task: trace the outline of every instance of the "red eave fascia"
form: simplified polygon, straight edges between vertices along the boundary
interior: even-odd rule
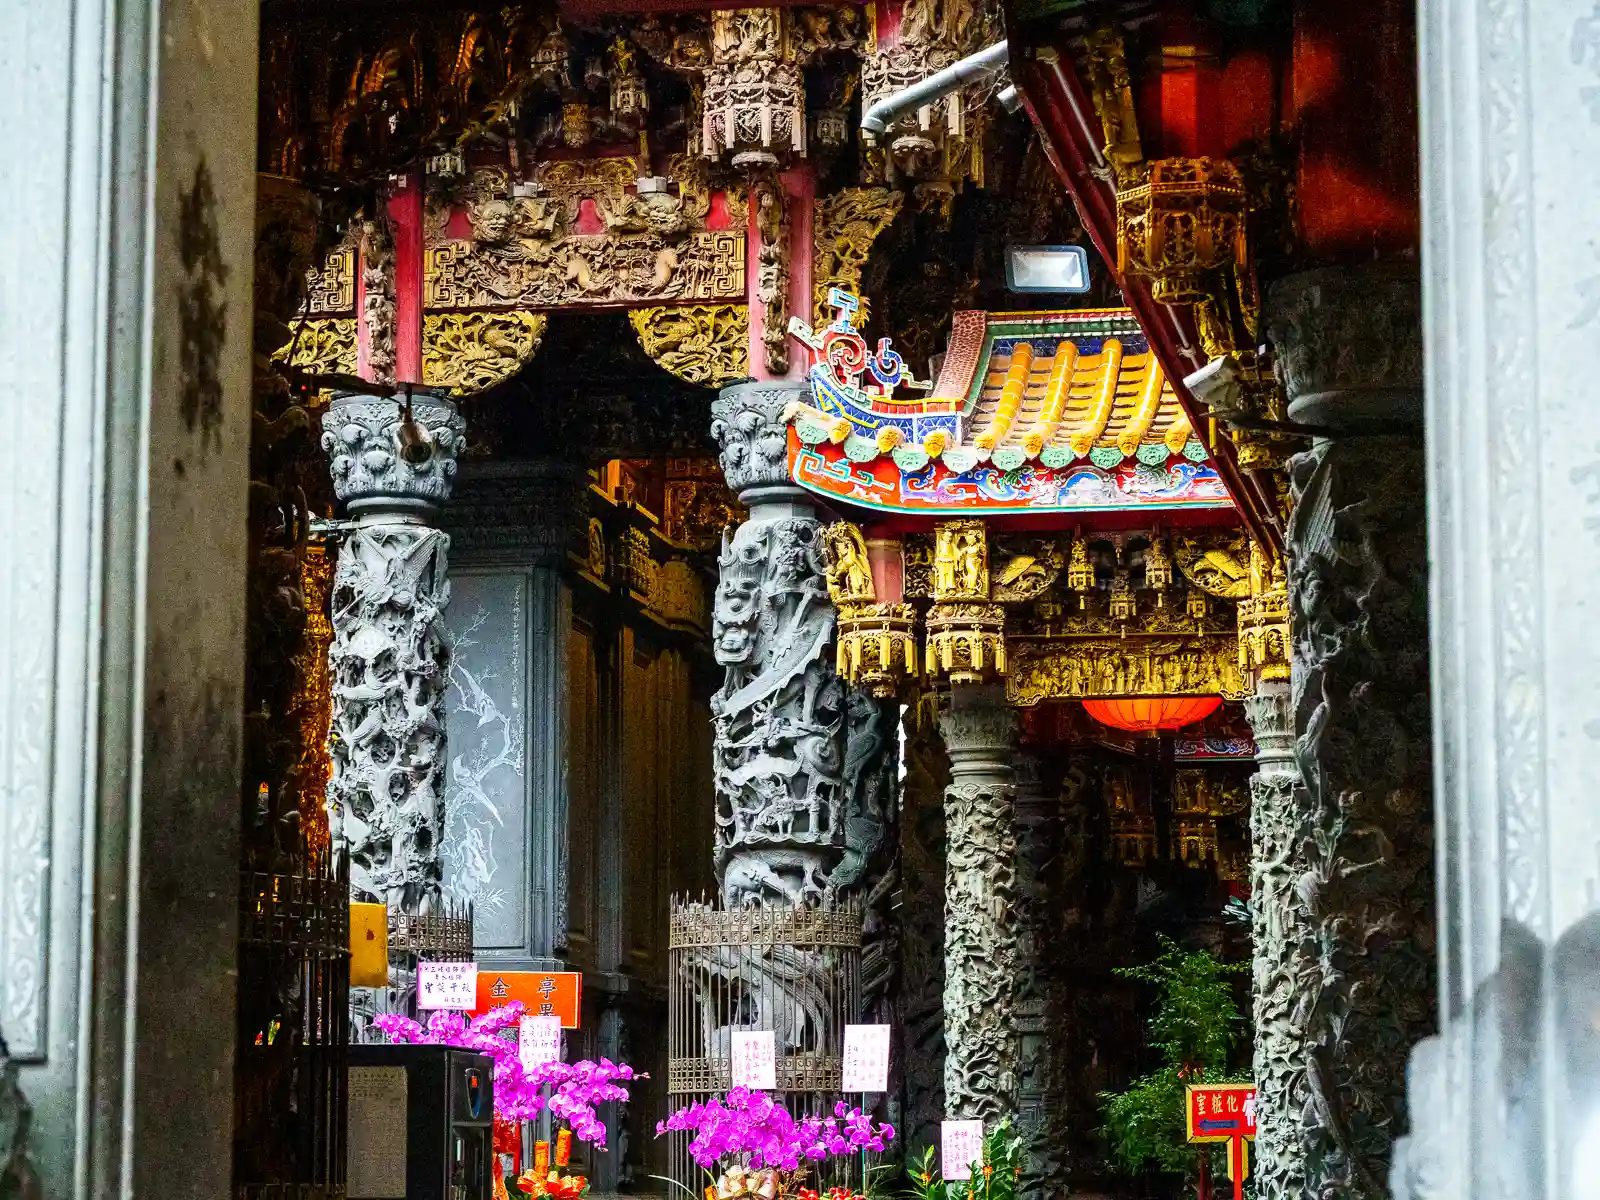
[[[1196,401],[1182,380],[1204,364],[1191,312],[1153,301],[1146,281],[1117,272],[1115,190],[1101,150],[1098,118],[1068,50],[1051,46],[1023,47],[1013,35],[1010,71],[1029,114],[1041,136],[1044,151],[1073,198],[1087,233],[1117,280],[1129,307],[1134,311],[1198,437],[1205,442],[1213,462],[1252,535],[1279,551],[1283,543],[1273,498],[1239,468],[1231,441],[1215,434],[1208,411]]]

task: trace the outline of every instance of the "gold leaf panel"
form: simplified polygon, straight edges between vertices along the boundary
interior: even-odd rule
[[[540,345],[548,322],[543,313],[514,311],[428,314],[424,318],[423,341],[423,381],[428,387],[447,388],[455,396],[475,394],[506,380],[528,363]]]
[[[640,308],[627,313],[643,349],[660,367],[689,384],[714,388],[749,375],[749,327],[747,306],[740,304]]]
[[[273,361],[286,361],[293,347],[293,366],[313,374],[356,374],[358,357],[357,322],[355,318],[321,318],[295,322],[290,328],[295,336],[272,354]]]

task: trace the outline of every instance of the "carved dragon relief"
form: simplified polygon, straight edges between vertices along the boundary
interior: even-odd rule
[[[481,312],[463,313],[425,313],[422,340],[424,385],[446,389],[456,396],[471,395],[508,380],[530,361],[540,346],[548,320],[544,314],[516,311],[503,313]]]
[[[843,859],[845,689],[826,664],[824,649],[834,629],[823,580],[819,523],[809,517],[746,521],[724,545],[713,615],[713,653],[727,673],[723,688],[713,699],[718,805],[715,858],[726,906],[771,902],[797,905],[821,901],[830,875]]]
[[[888,1015],[898,966],[898,929],[890,901],[896,885],[896,708],[848,688],[833,670],[829,649],[835,622],[827,588],[823,525],[807,504],[767,504],[758,489],[784,485],[787,466],[783,414],[803,388],[798,384],[750,384],[726,387],[713,405],[713,434],[721,444],[723,472],[730,485],[751,501],[750,516],[723,542],[712,619],[713,653],[726,675],[712,702],[716,819],[714,861],[724,908],[807,907],[850,899],[863,905],[862,1000],[868,1011]]]
[[[945,1103],[949,1116],[993,1122],[1016,1113],[1018,1048],[1016,1014],[1019,974],[1016,874],[1015,787],[1010,780],[1016,715],[1007,706],[947,710],[939,722],[952,765],[952,778],[944,793],[946,829],[945,921]]]
[[[814,311],[820,313],[828,311],[828,294],[831,288],[840,288],[857,295],[861,293],[862,271],[876,239],[900,212],[904,201],[904,192],[885,188],[846,188],[815,200],[813,224],[814,257],[812,266]],[[856,317],[858,325],[865,322],[867,314],[864,303]]]
[[[949,761],[939,736],[933,703],[926,699],[906,706],[904,719],[905,761],[900,838],[901,910],[904,915],[903,982],[898,1008],[904,1042],[905,1134],[908,1144],[930,1144],[937,1139],[944,1114],[944,884],[947,841],[943,795],[949,780]]]
[[[743,304],[702,305],[660,306],[631,309],[627,315],[643,349],[659,366],[684,382],[703,387],[716,387],[749,375],[749,309]]]
[[[1289,965],[1295,999],[1290,1036],[1299,1040],[1303,1090],[1297,1090],[1302,1180],[1291,1179],[1295,1194],[1384,1197],[1391,1141],[1404,1130],[1404,1061],[1409,1048],[1434,1028],[1433,873],[1429,753],[1431,734],[1426,647],[1426,533],[1421,506],[1408,502],[1423,469],[1420,438],[1331,440],[1289,461],[1296,506],[1289,530],[1296,753],[1302,784],[1295,792],[1294,828],[1296,852]]]
[[[292,366],[311,373],[356,375],[358,367],[358,339],[357,322],[354,317],[328,317],[299,321],[291,326],[292,338],[271,355],[274,361],[287,361]]]
[[[349,854],[352,897],[417,915],[435,911],[440,903],[444,773],[444,701],[451,655],[439,620],[450,595],[445,565],[449,536],[414,519],[416,513],[449,499],[465,424],[448,402],[420,394],[412,403],[412,435],[429,448],[427,455],[407,457],[401,450],[405,413],[394,400],[347,395],[336,398],[323,419],[323,445],[338,494],[356,516],[355,525],[342,536],[332,587],[333,640],[328,653],[333,711],[332,776],[327,787],[331,835]]]
[[[1175,535],[1174,556],[1179,569],[1191,584],[1212,595],[1227,599],[1237,600],[1251,595],[1250,553],[1242,535],[1234,533]]]
[[[945,792],[947,834],[945,1030],[946,1051],[945,1100],[951,1115],[995,1121],[1012,1113],[1015,1101],[1017,1054],[1014,1011],[1017,956],[1016,930],[1009,919],[997,919],[1015,902],[1015,869],[1014,796],[1009,788],[953,783]],[[959,973],[950,971],[948,964],[959,959],[966,965]]]

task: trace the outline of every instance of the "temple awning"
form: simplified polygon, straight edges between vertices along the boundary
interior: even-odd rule
[[[811,373],[812,404],[793,412],[789,426],[791,476],[803,487],[855,505],[896,512],[1060,512],[1233,507],[1226,488],[1210,462],[1133,312],[1120,309],[1025,313],[958,312],[937,382],[927,400],[899,400],[888,394],[901,375],[899,360],[885,343],[864,363],[865,343],[839,320],[819,334],[797,330],[819,358]],[[884,384],[861,387],[863,370]]]

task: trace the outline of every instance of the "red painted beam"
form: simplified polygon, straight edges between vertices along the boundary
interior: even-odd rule
[[[1086,232],[1117,279],[1129,307],[1134,310],[1195,431],[1204,443],[1251,533],[1264,543],[1281,549],[1282,539],[1273,498],[1240,470],[1232,444],[1226,437],[1214,435],[1208,410],[1198,403],[1181,381],[1204,363],[1190,311],[1153,301],[1147,282],[1117,270],[1115,190],[1101,148],[1102,134],[1093,105],[1069,54],[1046,45],[1012,56],[1011,73],[1048,156],[1074,200]]]

